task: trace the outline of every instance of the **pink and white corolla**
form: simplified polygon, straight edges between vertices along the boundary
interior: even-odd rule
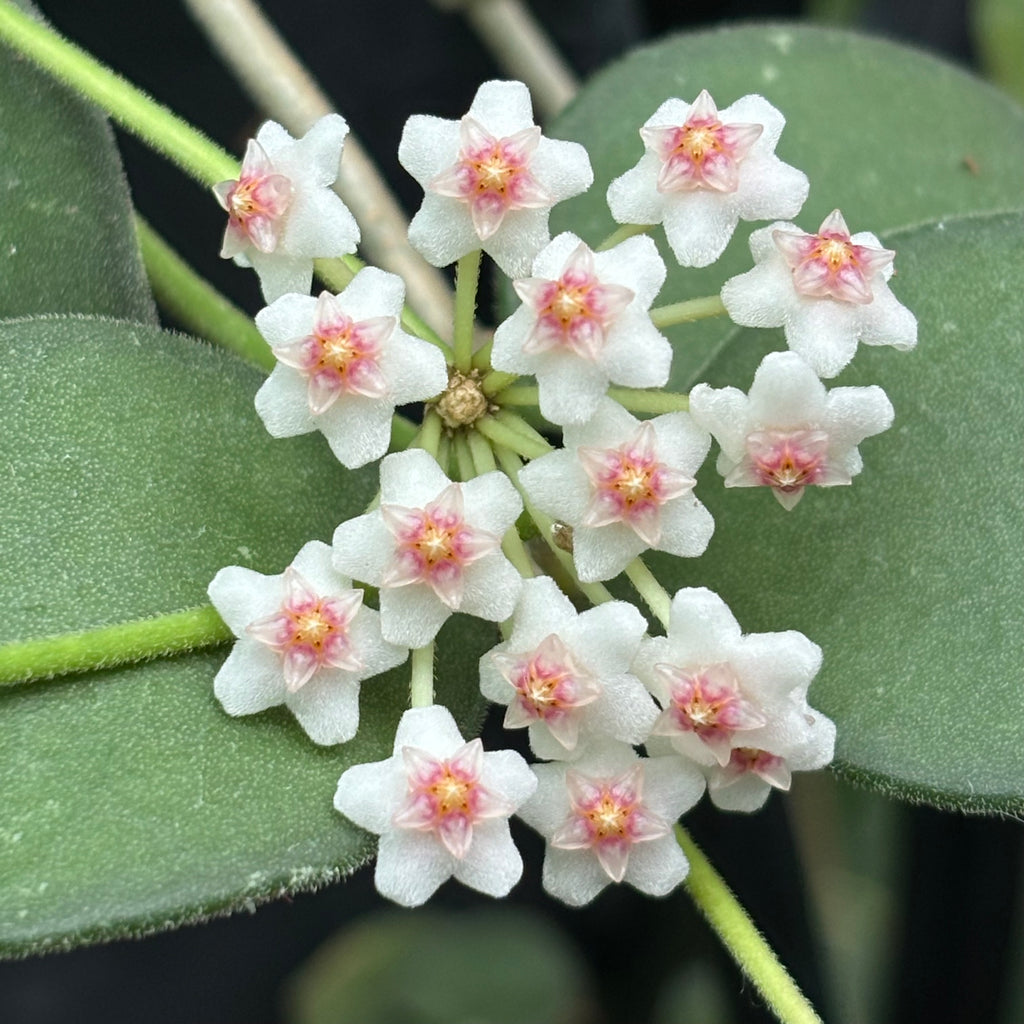
[[[612,400],[603,397],[593,418],[580,426],[567,425],[564,431],[564,448],[534,460],[522,469],[519,479],[540,510],[573,528],[573,554],[577,575],[586,582],[608,579],[620,573],[636,557],[650,547],[684,557],[695,557],[704,551],[715,527],[711,515],[693,493],[694,478],[710,447],[710,436],[685,412],[671,413],[641,422]]]
[[[291,292],[308,293],[312,280],[313,260],[322,257],[336,257],[354,252],[361,236],[354,217],[331,187],[337,177],[347,125],[341,115],[329,114],[317,121],[300,140],[293,139],[280,124],[267,120],[248,144],[239,178],[217,184],[213,191],[229,218],[220,255],[257,271],[267,303]]]
[[[748,396],[735,387],[717,389],[699,383],[690,394],[690,413],[699,425],[710,431],[722,448],[716,464],[728,487],[768,486],[782,506],[790,511],[800,500],[806,487],[850,484],[863,467],[857,445],[867,437],[883,432],[891,425],[895,413],[884,391],[878,386],[836,388],[828,391],[810,366],[794,351],[767,354],[756,373]]]
[[[829,378],[839,373],[853,358],[859,341],[869,345],[890,345],[902,352],[916,347],[918,322],[912,313],[896,300],[887,283],[893,274],[894,251],[883,248],[875,235],[865,231],[852,236],[839,210],[833,210],[813,235],[802,231],[793,224],[779,222],[751,233],[750,248],[756,264],[753,269],[727,281],[721,290],[722,300],[733,322],[746,326],[783,328],[789,347],[803,357],[820,377]]]
[[[474,889],[498,898],[507,894],[522,875],[522,860],[510,836],[508,818],[536,789],[536,779],[521,756],[511,750],[485,752],[479,738],[466,743],[448,710],[437,705],[405,711],[396,731],[392,756],[384,761],[352,766],[341,775],[334,802],[336,809],[358,825],[380,836],[374,880],[380,894],[406,907],[422,905],[450,876]]]
[[[255,408],[274,437],[287,437],[318,430],[323,433],[336,457],[348,468],[357,468],[381,457],[387,452],[395,406],[428,399],[442,392],[449,381],[444,357],[436,347],[403,331],[399,325],[405,292],[402,278],[369,266],[359,271],[349,285],[337,296],[324,291],[318,298],[296,294],[285,295],[257,314],[256,325],[271,346],[278,364],[256,395]]]
[[[519,82],[492,81],[480,85],[468,113],[458,122],[425,115],[409,117],[399,145],[399,161],[424,189],[424,202],[409,227],[409,241],[431,265],[442,267],[482,247],[507,275],[516,277],[528,274],[533,257],[549,241],[548,218],[552,205],[585,191],[594,179],[587,152],[577,143],[546,139],[534,122],[528,87]]]
[[[522,501],[505,474],[493,471],[461,484],[452,483],[429,454],[417,448],[387,456],[380,465],[380,507],[341,524],[334,533],[334,560],[338,570],[379,588],[383,635],[392,642],[419,649],[431,641],[454,610],[493,621],[504,621],[513,611],[523,579],[500,550],[501,539],[522,511]]]
[[[515,290],[524,303],[495,331],[492,355],[492,366],[500,370],[537,376],[541,414],[555,424],[580,423],[592,416],[609,383],[633,387],[662,387],[668,380],[672,354],[671,344],[652,324],[648,310],[665,280],[665,268],[652,239],[636,236],[606,251],[592,252],[576,235],[566,232],[553,239],[533,260],[532,277],[514,281]]]
[[[524,581],[508,638],[480,658],[480,683],[483,696],[506,707],[505,728],[528,727],[531,748],[537,757],[569,760],[578,756],[595,736],[636,744],[644,742],[659,712],[645,688],[628,670],[648,625],[637,609],[624,601],[613,601],[579,613],[550,577],[538,577]]]
[[[772,787],[788,790],[791,771],[821,768],[832,759],[836,729],[830,719],[807,706],[807,690],[821,666],[822,654],[818,646],[797,631],[745,635],[724,600],[706,588],[684,588],[672,598],[667,636],[644,638],[631,668],[664,708],[652,731],[654,737],[663,737],[674,751],[706,772],[713,802],[729,810],[753,810],[762,805]],[[660,752],[665,748],[655,740],[649,748]]]
[[[384,672],[406,661],[408,650],[383,640],[378,612],[363,605],[363,590],[353,588],[351,580],[333,570],[331,546],[316,540],[305,544],[283,575],[266,576],[245,567],[231,566],[220,569],[208,589],[211,601],[238,640],[214,680],[214,692],[229,715],[248,715],[283,703],[290,709],[306,733],[319,745],[346,743],[357,731],[359,717],[358,700],[361,680]]]
[[[519,809],[519,816],[547,840],[542,883],[550,894],[574,907],[588,903],[610,883],[625,882],[650,895],[663,896],[685,880],[689,865],[674,836],[672,826],[679,817],[699,800],[706,785],[700,770],[675,756],[640,758],[628,744],[606,741],[590,744],[578,760],[534,765],[538,791]]]
[[[637,165],[610,183],[607,198],[614,219],[620,223],[663,224],[669,245],[680,265],[702,267],[711,264],[722,254],[739,221],[795,216],[808,196],[809,184],[805,174],[776,158],[774,151],[786,121],[782,114],[760,95],[746,95],[720,112],[705,89],[692,104],[676,98],[666,100],[639,130],[647,151]]]

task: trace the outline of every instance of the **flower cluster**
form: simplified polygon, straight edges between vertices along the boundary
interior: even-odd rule
[[[275,438],[319,430],[340,462],[351,469],[380,459],[380,493],[365,513],[338,524],[331,544],[311,540],[279,576],[228,566],[210,584],[211,599],[238,639],[213,688],[227,713],[244,716],[283,702],[316,744],[342,744],[357,732],[359,684],[412,658],[411,707],[401,718],[389,757],[349,767],[338,781],[335,808],[379,837],[376,887],[403,906],[421,905],[450,876],[490,896],[506,895],[523,870],[508,824],[515,813],[546,840],[543,885],[567,904],[583,905],[612,882],[661,896],[684,880],[689,866],[674,833],[675,821],[705,793],[724,810],[753,811],[798,771],[820,768],[833,758],[835,725],[808,704],[808,689],[823,660],[819,647],[796,631],[745,635],[720,596],[696,586],[667,595],[641,559],[648,549],[696,559],[711,542],[715,521],[696,493],[698,471],[716,438],[725,486],[766,486],[790,510],[808,487],[847,484],[863,469],[857,445],[891,424],[894,410],[880,387],[824,387],[852,357],[859,341],[908,349],[916,342],[916,321],[888,290],[894,255],[869,234],[851,235],[837,210],[811,235],[782,220],[750,236],[756,267],[724,284],[720,301],[738,325],[783,327],[790,350],[765,357],[748,392],[699,384],[687,396],[639,391],[669,384],[673,350],[651,309],[667,275],[657,244],[640,227],[618,244],[594,247],[569,231],[550,240],[547,215],[554,204],[588,188],[594,177],[582,146],[543,137],[521,83],[488,82],[460,122],[414,115],[402,135],[398,158],[425,190],[408,238],[428,263],[441,267],[481,249],[510,277],[521,303],[495,331],[492,345],[473,352],[472,331],[456,325],[451,341],[403,330],[404,284],[392,274],[366,267],[339,294],[308,295],[313,259],[351,253],[359,229],[332,191],[346,125],[334,114],[297,141],[269,122],[250,144],[239,178],[215,189],[229,216],[223,253],[258,270],[269,305],[255,319],[279,363],[256,397],[256,411]],[[692,102],[668,98],[639,130],[645,150],[638,164],[607,186],[609,213],[621,225],[663,225],[670,250],[683,266],[707,266],[720,256],[740,221],[796,217],[808,193],[808,178],[773,155],[785,118],[761,96],[744,96],[720,111],[706,90]],[[433,695],[433,646],[441,626],[455,613],[502,625],[502,637],[464,683],[504,710],[505,729],[525,729],[536,763],[467,738]],[[387,455],[397,408],[425,402],[415,445]],[[624,572],[665,631],[602,586]],[[558,449],[515,409],[529,403],[562,432]],[[458,289],[475,288],[475,275],[459,275]]]

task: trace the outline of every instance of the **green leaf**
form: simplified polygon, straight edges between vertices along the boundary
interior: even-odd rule
[[[728,601],[746,632],[797,628],[824,647],[824,668],[810,690],[811,703],[837,721],[837,771],[902,798],[971,811],[1024,812],[1024,716],[1021,712],[1021,666],[1024,662],[1024,465],[1024,397],[1019,380],[1024,345],[1024,215],[1010,214],[955,219],[890,235],[898,251],[900,296],[919,318],[920,348],[909,355],[863,347],[838,384],[882,384],[897,409],[893,428],[861,445],[866,470],[848,488],[808,489],[799,507],[787,514],[763,488],[725,490],[709,462],[696,488],[715,516],[717,534],[698,563],[657,556],[651,564],[667,587],[707,585]],[[709,383],[747,388],[766,348],[782,346],[780,332],[746,330],[708,370]]]
[[[0,47],[0,193],[4,197],[0,212],[0,318],[50,313],[79,313],[103,315],[156,323],[155,308],[139,256],[128,189],[110,127],[98,111],[6,47]],[[26,10],[35,10],[29,3],[20,3]]]
[[[579,1009],[586,1001],[587,980],[577,953],[549,921],[535,913],[507,907],[490,907],[472,912],[451,913],[423,910],[412,913],[392,911],[370,916],[335,936],[319,949],[289,985],[287,1019],[293,1024],[531,1024],[566,1024],[579,1018]]]
[[[1017,0],[978,0],[969,7],[974,39],[981,57],[983,69],[997,83],[1020,102],[1024,102],[1024,65],[1020,59],[1024,48],[1024,6]]]
[[[615,229],[605,199],[608,183],[637,162],[644,151],[637,131],[663,100],[673,96],[691,101],[706,86],[721,108],[750,93],[761,93],[786,115],[787,123],[776,151],[780,158],[806,172],[812,185],[809,199],[797,220],[805,230],[814,230],[833,208],[841,208],[853,232],[868,230],[884,236],[895,229],[954,215],[1023,207],[1024,113],[1001,93],[951,65],[907,47],[846,32],[791,24],[741,26],[673,37],[633,53],[591,79],[574,103],[550,126],[549,135],[583,142],[595,169],[595,185],[589,192],[554,208],[551,231],[572,230],[594,245]],[[718,293],[724,280],[752,266],[747,240],[754,225],[741,223],[726,253],[714,266],[700,270],[678,268],[658,227],[653,232],[670,269],[661,302]],[[668,330],[676,346],[672,385],[683,390],[702,378],[704,368],[732,335],[732,325],[724,319]]]
[[[373,851],[370,839],[333,812],[332,800],[338,777],[347,765],[390,755],[394,726],[408,699],[408,665],[363,683],[361,731],[352,743],[328,749],[317,748],[282,708],[236,720],[226,715],[212,695],[212,680],[227,647],[118,670],[0,689],[0,791],[5,795],[0,837],[0,952],[10,955],[153,931],[323,883],[357,867]],[[338,521],[362,512],[376,490],[376,468],[350,473],[340,467],[319,435],[280,440],[268,437],[252,406],[261,375],[223,351],[146,326],[89,318],[53,317],[0,324],[0,429],[5,500],[0,508],[0,542],[5,564],[0,579],[0,642],[86,629],[202,604],[210,578],[225,564],[240,564],[278,574],[307,539],[329,540]],[[475,661],[495,639],[481,623],[456,615],[439,637],[438,686],[465,730],[480,724]]]

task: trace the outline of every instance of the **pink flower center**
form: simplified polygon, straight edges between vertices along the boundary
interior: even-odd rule
[[[747,437],[747,449],[760,484],[774,488],[784,493],[793,493],[809,485],[817,484],[824,477],[828,444],[828,435],[821,431],[802,430],[791,433],[771,431],[754,432]]]
[[[294,198],[294,189],[290,179],[276,171],[260,145],[254,140],[250,140],[238,180],[222,182],[215,186],[214,191],[222,207],[230,214],[221,255],[229,258],[242,251],[250,244],[263,253],[269,254],[276,250],[288,211]]]
[[[893,261],[893,251],[853,243],[845,222],[839,211],[835,210],[823,222],[817,234],[776,230],[771,236],[792,271],[794,286],[798,293],[811,298],[828,298],[865,305],[873,300],[872,279]]]
[[[414,747],[403,747],[402,754],[407,774],[408,785],[406,798],[392,818],[396,827],[434,832],[453,856],[460,859],[467,853],[471,844],[474,826],[485,819],[510,815],[513,808],[481,786],[479,780],[483,764],[482,746],[478,738],[461,747],[451,758],[441,759]]]
[[[380,366],[384,346],[397,325],[394,317],[374,317],[357,323],[344,313],[334,296],[324,291],[318,300],[313,330],[311,334],[292,343],[274,349],[275,356],[282,362],[298,370],[308,378],[308,401],[313,414],[323,414],[342,394],[356,394],[371,398],[381,398],[388,392],[388,384]]]
[[[581,523],[588,527],[600,527],[616,522],[627,523],[649,547],[658,544],[661,532],[660,509],[663,504],[684,494],[695,485],[695,481],[658,460],[656,451],[657,437],[651,422],[643,422],[632,440],[617,448],[603,449],[581,446],[578,453],[582,466],[590,481],[592,494]]]
[[[506,728],[516,728],[543,722],[566,749],[574,750],[578,738],[580,709],[598,699],[601,692],[600,684],[591,674],[576,665],[570,650],[557,635],[551,634],[532,652],[519,655],[493,654],[495,661],[502,674],[515,690],[515,695],[508,708],[504,723]]]
[[[762,749],[749,747],[738,747],[733,749],[726,770],[727,781],[733,781],[751,772],[772,786],[784,791],[790,789],[791,773],[785,759]]]
[[[551,846],[563,849],[591,849],[610,878],[618,883],[624,877],[631,848],[634,844],[655,839],[667,834],[670,826],[657,815],[647,810],[642,800],[643,766],[639,764],[617,778],[591,778],[571,770],[566,773],[566,784],[570,800],[570,813],[566,821],[552,837]]]
[[[461,146],[456,162],[432,180],[427,187],[436,194],[458,199],[469,205],[474,228],[482,242],[486,241],[497,231],[508,212],[519,209],[533,209],[552,205],[553,199],[530,172],[530,160],[540,141],[540,127],[532,126],[505,138],[495,138],[467,114],[459,126]]]
[[[608,330],[633,299],[635,292],[621,285],[602,283],[595,273],[593,254],[585,244],[581,244],[569,258],[560,277],[554,280],[532,278],[514,282],[514,287],[524,302],[536,312],[537,321],[523,345],[523,353],[532,354],[562,349],[591,360],[598,358],[604,346]]]
[[[670,736],[693,733],[714,752],[720,763],[727,764],[732,736],[737,731],[753,729],[765,725],[765,718],[742,695],[729,665],[715,665],[691,670],[668,664],[655,665],[655,672],[668,687],[669,703],[653,728],[654,734]]]
[[[279,610],[272,615],[255,621],[247,627],[247,633],[282,655],[286,686],[289,692],[296,692],[321,668],[328,666],[354,672],[363,666],[352,646],[348,628],[362,604],[363,591],[349,590],[337,595],[322,597],[290,566],[284,576],[286,596]]]
[[[670,192],[708,190],[726,193],[735,192],[739,186],[739,166],[763,131],[763,125],[738,123],[726,124],[719,119],[717,108],[705,89],[697,98],[686,121],[681,126],[647,127],[640,130],[646,144],[663,160],[656,185],[660,192]]]
[[[395,541],[395,549],[391,565],[385,574],[381,586],[396,587],[419,583],[428,584],[444,604],[456,610],[461,602],[464,585],[464,568],[500,546],[500,537],[470,526],[464,521],[462,490],[457,484],[452,484],[432,503],[420,510],[391,505],[381,505],[382,516]]]

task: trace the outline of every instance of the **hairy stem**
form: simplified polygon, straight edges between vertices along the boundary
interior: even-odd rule
[[[690,895],[745,975],[749,978],[782,1024],[822,1024],[821,1019],[790,976],[721,877],[684,829],[677,824],[676,837],[690,864],[690,872],[685,884]]]
[[[661,624],[667,630],[669,621],[671,598],[639,556],[625,568],[625,573],[635,589]]]
[[[463,373],[468,373],[472,370],[473,356],[474,330],[477,291],[482,251],[477,248],[459,259],[456,269],[456,295],[453,334],[455,368]]]
[[[434,662],[435,646],[433,641],[424,647],[411,650],[410,706],[414,708],[428,707],[434,704]]]
[[[673,412],[689,410],[689,396],[667,391],[649,391],[615,386],[608,389],[607,395],[631,412],[658,415]]]
[[[251,318],[236,307],[193,270],[146,221],[136,215],[136,228],[146,272],[157,302],[161,308],[185,328],[198,336],[230,350],[268,372],[276,366],[276,359]]]
[[[48,679],[70,673],[105,669],[222,643],[233,636],[213,607],[207,606],[79,632],[0,645],[0,684],[20,683],[38,679]]]
[[[653,308],[649,311],[653,324],[659,329],[683,323],[692,322],[725,314],[726,310],[719,295],[713,295]]]

